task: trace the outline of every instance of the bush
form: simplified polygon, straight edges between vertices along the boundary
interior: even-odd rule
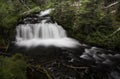
[[[15,27],[18,21],[18,19],[22,16],[20,16],[23,12],[27,11],[32,8],[36,6],[31,0],[27,1],[29,0],[24,0],[24,2],[22,2],[19,0],[10,0],[4,1],[6,0],[0,0],[0,18],[1,16],[0,23],[0,27],[8,28]]]
[[[115,21],[113,17],[110,13],[106,13],[103,9],[103,1],[101,0],[81,0],[80,2],[80,6],[74,7],[76,6],[72,6],[73,3],[70,1],[66,1],[62,3],[57,4],[54,11],[51,13],[52,19],[58,22],[58,24],[62,25],[67,31],[69,36],[70,36],[77,39],[78,40],[82,41],[89,44],[100,46],[113,49],[116,49],[116,47],[119,47],[119,39],[117,39],[109,38],[110,35],[116,30],[116,26]],[[110,45],[111,43],[111,47]]]
[[[0,78],[3,79],[26,79],[26,68],[27,66],[25,61],[24,60],[23,56],[19,54],[17,54],[11,57],[6,57],[0,56]]]
[[[81,4],[81,5],[76,7],[75,5],[74,7],[72,1],[66,1],[61,3],[57,5],[56,5],[55,9],[51,15],[53,19],[54,20],[58,22],[58,24],[62,25],[68,32],[70,31],[74,32],[72,31],[76,32],[77,31],[79,33],[88,34],[96,31],[99,30],[100,27],[103,26],[104,26],[104,29],[107,29],[112,27],[112,18],[109,18],[109,16],[106,16],[104,11],[102,9],[102,5],[103,7],[102,3],[104,3],[100,0],[98,1],[92,0],[81,0],[79,4]]]
[[[76,8],[72,6],[71,7],[72,3],[69,1],[64,1],[60,3],[56,5],[55,4],[55,9],[51,14],[51,18],[52,16],[53,20],[57,21],[58,24],[63,26],[66,30],[70,32],[71,31],[75,21],[76,16],[75,15],[76,13],[74,9]]]

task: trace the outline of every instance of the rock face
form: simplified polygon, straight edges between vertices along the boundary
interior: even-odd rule
[[[112,51],[99,48],[90,46],[83,44],[81,44],[77,42],[77,45],[75,42],[75,47],[63,46],[56,46],[53,44],[48,46],[42,45],[40,44],[36,46],[32,46],[28,47],[25,45],[19,45],[15,42],[11,44],[11,45],[8,52],[11,54],[20,53],[24,54],[25,55],[29,57],[28,63],[32,65],[27,68],[27,75],[28,79],[119,79],[120,77],[120,54]],[[39,16],[42,18],[38,18],[38,14],[32,15],[33,16],[28,16],[22,20],[24,21],[19,23],[23,24],[27,24],[25,23],[31,24],[29,23],[33,24],[41,22],[41,20],[46,19],[48,16],[47,12],[45,15]],[[49,19],[48,18],[46,22],[53,23],[53,21]],[[56,43],[60,44],[60,41],[56,42]],[[67,40],[66,42],[63,43],[67,43]]]

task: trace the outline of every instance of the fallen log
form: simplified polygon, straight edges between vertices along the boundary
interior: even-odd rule
[[[27,15],[31,14],[31,13],[40,11],[41,10],[40,7],[36,7],[31,9],[27,11],[26,11],[21,14],[20,15],[20,16]]]

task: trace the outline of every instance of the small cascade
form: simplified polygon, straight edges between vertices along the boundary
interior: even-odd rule
[[[54,45],[52,46],[63,47],[75,47],[80,44],[79,43],[79,42],[71,38],[68,38],[66,34],[66,32],[61,26],[56,23],[46,22],[50,20],[50,17],[46,16],[48,17],[45,16],[48,15],[51,11],[53,9],[49,9],[45,11],[43,11],[39,14],[36,15],[39,17],[33,19],[40,19],[42,18],[42,20],[41,20],[37,23],[33,23],[35,24],[29,22],[28,20],[30,20],[33,18],[26,18],[24,19],[25,23],[26,24],[21,24],[17,26],[16,31],[17,32],[16,37],[16,44],[19,46],[24,46],[28,47],[42,45],[47,46]]]

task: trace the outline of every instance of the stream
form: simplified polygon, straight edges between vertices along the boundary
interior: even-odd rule
[[[33,65],[37,65],[31,69],[29,67],[28,71],[29,73],[27,74],[28,78],[29,79],[120,79],[120,54],[117,52],[112,51],[101,48],[95,47],[90,46],[79,42],[73,38],[67,37],[67,34],[65,30],[59,25],[55,22],[50,19],[49,14],[53,9],[49,9],[39,13],[28,16],[25,17],[16,28],[16,40],[12,42],[12,44],[10,48],[9,49],[11,54],[16,54],[14,53],[19,52],[25,55],[30,56],[31,59],[27,62],[30,63]],[[45,76],[45,73],[39,72],[40,71],[36,68],[39,68],[39,66],[43,67],[43,68],[48,71],[46,73],[50,75]]]

